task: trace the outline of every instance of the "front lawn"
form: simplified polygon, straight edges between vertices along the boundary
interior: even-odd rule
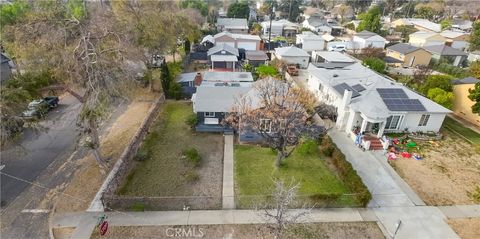
[[[146,152],[141,156],[147,158],[138,162],[134,169],[130,172],[125,183],[118,193],[123,196],[158,197],[192,196],[213,197],[221,204],[222,179],[223,165],[222,161],[223,155],[223,138],[221,134],[197,133],[187,125],[186,120],[192,113],[192,104],[187,102],[167,101],[164,106],[146,138],[139,152]],[[192,148],[197,149],[201,159],[198,165],[189,160],[184,156],[186,151]],[[177,201],[183,205],[182,199]]]
[[[460,123],[454,119],[451,118],[447,116],[445,119],[442,127],[455,133],[465,139],[471,143],[476,144],[480,144],[480,134],[464,126]]]
[[[308,155],[302,154],[297,150],[288,158],[284,162],[281,168],[277,170],[274,165],[276,157],[276,153],[269,148],[247,145],[236,145],[234,154],[235,164],[235,191],[237,207],[244,208],[249,208],[257,206],[262,206],[268,201],[269,197],[274,190],[274,179],[278,179],[283,180],[287,184],[293,180],[300,184],[298,195],[298,204],[293,206],[300,206],[304,203],[317,206],[357,206],[354,199],[351,196],[345,195],[350,193],[345,185],[329,168],[317,148],[316,152]]]

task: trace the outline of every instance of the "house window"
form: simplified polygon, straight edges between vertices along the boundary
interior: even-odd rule
[[[269,119],[261,119],[260,122],[260,131],[268,133],[271,133],[271,120]]]
[[[207,117],[215,117],[215,112],[204,112],[204,116]]]
[[[396,115],[388,117],[386,122],[385,129],[390,130],[394,130],[398,129],[401,119],[402,116],[398,115]]]
[[[418,126],[426,126],[428,122],[430,115],[422,115],[419,122]]]

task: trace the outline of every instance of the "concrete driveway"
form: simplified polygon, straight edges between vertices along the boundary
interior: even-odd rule
[[[61,98],[59,106],[50,112],[45,120],[40,123],[42,129],[38,133],[30,129],[25,130],[19,142],[19,144],[1,152],[1,164],[6,165],[1,171],[1,200],[2,208],[9,204],[31,184],[21,181],[23,180],[31,182],[35,180],[39,175],[43,171],[57,158],[66,154],[71,154],[76,143],[76,124],[77,116],[81,106],[77,99],[70,95],[66,95]],[[6,174],[13,176],[18,178],[6,176]]]

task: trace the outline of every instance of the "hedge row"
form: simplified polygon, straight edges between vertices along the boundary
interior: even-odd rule
[[[322,140],[321,145],[321,149],[322,153],[326,156],[331,157],[333,164],[337,170],[340,178],[345,184],[350,191],[357,194],[357,199],[361,205],[365,207],[369,203],[372,198],[372,196],[368,189],[350,163],[346,160],[345,156],[339,149],[332,141],[330,137],[327,134]]]

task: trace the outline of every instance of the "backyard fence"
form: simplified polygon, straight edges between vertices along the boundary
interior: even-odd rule
[[[158,114],[162,104],[165,100],[165,96],[162,94],[155,102],[150,109],[147,116],[143,121],[141,125],[134,136],[131,141],[125,149],[108,176],[105,182],[107,186],[102,186],[103,190],[101,198],[102,203],[106,206],[111,205],[110,201],[120,186],[133,166],[133,157],[135,156],[152,123],[155,119]]]

